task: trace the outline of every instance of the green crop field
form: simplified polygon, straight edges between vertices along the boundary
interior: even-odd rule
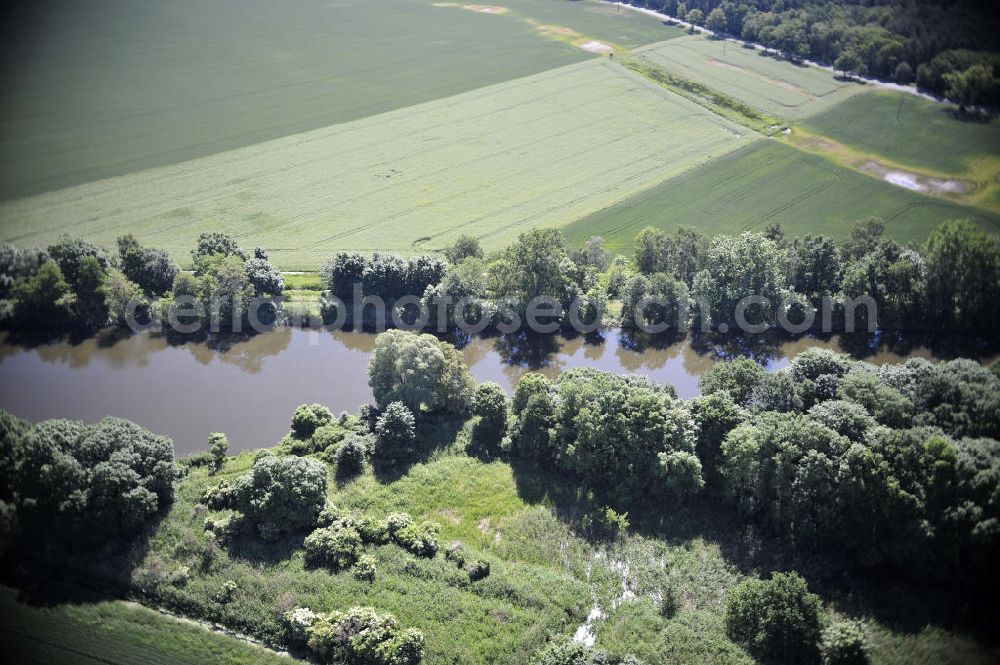
[[[958,120],[950,107],[913,96],[887,92],[871,92],[856,96],[828,110],[807,119],[803,124],[804,129],[830,138],[860,152],[877,154],[902,165],[954,175],[971,174],[974,178],[977,173],[987,169],[995,176],[1000,157],[1000,122],[995,118],[984,120]]]
[[[290,3],[255,0],[182,0],[138,3],[125,0],[71,0],[23,18],[23,43],[15,39],[0,46],[4,84],[0,94],[0,153],[0,199],[9,199],[204,156],[444,97],[591,58],[574,40],[600,39],[626,48],[665,39],[682,33],[647,16],[596,3],[512,1],[506,13],[493,15],[427,0],[336,1],[306,0]]]
[[[382,250],[408,253],[444,247],[462,232],[480,236],[488,248],[506,245],[513,233],[535,225],[563,226],[744,145],[759,135],[725,120],[606,59],[594,59],[454,97],[182,163],[0,204],[0,240],[42,246],[67,230],[110,247],[121,233],[133,232],[145,243],[167,249],[183,263],[200,232],[217,229],[234,235],[247,246],[262,245],[272,251],[272,260],[285,269],[315,269],[337,249]]]
[[[637,59],[715,89],[773,117],[788,121],[801,119],[831,107],[864,89],[860,85],[838,80],[829,72],[810,66],[799,66],[733,43],[695,35],[637,49],[634,54]]]
[[[98,600],[43,606],[29,606],[16,601],[11,591],[0,587],[0,651],[5,657],[5,662],[28,665],[277,665],[297,662],[233,638],[214,633],[202,627],[187,624],[142,607],[119,601]]]
[[[565,229],[570,244],[579,244],[592,235],[603,235],[614,250],[628,252],[638,231],[649,225],[671,230],[681,225],[693,225],[706,234],[731,233],[749,229],[760,230],[779,222],[790,236],[818,233],[841,239],[847,236],[854,221],[879,216],[887,222],[887,233],[901,241],[922,242],[936,225],[948,219],[966,217],[993,233],[1000,232],[1000,215],[918,194],[840,166],[822,157],[803,152],[776,141],[761,141],[729,154],[701,168],[669,180],[634,197],[578,221]]]

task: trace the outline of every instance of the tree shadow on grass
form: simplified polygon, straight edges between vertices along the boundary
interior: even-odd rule
[[[226,545],[227,551],[231,557],[256,564],[275,565],[292,557],[296,551],[302,548],[306,532],[294,532],[267,539],[262,537],[252,529],[246,529],[232,537]]]
[[[375,477],[382,483],[391,483],[406,475],[413,465],[428,461],[437,452],[462,444],[457,440],[466,423],[466,418],[452,414],[422,414],[416,424],[416,440],[414,452],[405,458],[389,464],[373,459],[372,467]]]
[[[99,543],[91,547],[81,548],[75,541],[67,542],[44,540],[44,547],[38,545],[38,538],[13,543],[3,558],[0,581],[19,590],[18,602],[42,606],[60,605],[70,602],[82,603],[108,599],[113,596],[124,596],[131,589],[133,572],[141,566],[152,549],[152,539],[171,507],[164,507],[130,537]]]
[[[518,495],[527,503],[547,505],[574,533],[595,545],[603,540],[589,532],[584,525],[584,517],[610,507],[621,513],[627,512],[631,533],[680,547],[696,539],[702,539],[718,546],[725,560],[743,574],[766,577],[773,571],[796,571],[806,579],[810,589],[845,614],[860,617],[871,616],[894,631],[916,634],[930,624],[971,634],[985,643],[997,644],[998,638],[991,625],[992,608],[972,602],[968,590],[953,585],[918,583],[903,575],[904,571],[888,569],[857,570],[835,552],[796,548],[783,538],[739,517],[735,511],[708,494],[680,499],[661,499],[645,498],[627,503],[617,502],[602,491],[584,488],[572,474],[543,468],[522,460],[513,460],[512,465]]]

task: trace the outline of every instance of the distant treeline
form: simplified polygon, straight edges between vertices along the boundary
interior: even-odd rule
[[[167,321],[172,314],[181,326],[202,326],[215,317],[223,330],[247,322],[251,313],[265,324],[277,320],[284,283],[281,273],[269,263],[266,250],[257,246],[251,257],[234,239],[222,233],[203,233],[192,253],[194,272],[182,272],[165,250],[142,247],[131,234],[118,238],[118,254],[109,256],[104,249],[86,240],[64,236],[45,249],[0,245],[0,326],[20,332],[51,333],[95,330],[109,325],[144,324],[156,317]],[[203,304],[195,309],[175,307],[181,296]],[[211,303],[219,305],[215,312],[207,305]]]
[[[996,237],[961,219],[941,224],[921,247],[907,247],[884,235],[884,224],[876,218],[856,223],[849,239],[842,243],[818,234],[788,240],[777,224],[764,232],[708,237],[691,227],[680,227],[672,235],[650,226],[637,234],[634,257],[611,256],[598,236],[572,251],[557,229],[533,229],[519,235],[507,248],[487,257],[475,238],[463,236],[444,252],[448,260],[427,254],[404,259],[393,254],[340,252],[328,259],[321,274],[324,320],[361,326],[375,322],[445,332],[456,326],[468,332],[514,332],[530,321],[531,303],[545,301],[552,307],[535,311],[535,332],[592,331],[607,323],[651,332],[724,331],[739,324],[746,333],[781,327],[788,332],[853,329],[966,331],[984,338],[995,337],[996,312],[1000,310],[1000,246]],[[108,257],[101,248],[84,240],[64,237],[45,250],[0,246],[0,328],[47,334],[156,321],[178,333],[259,330],[286,317],[282,310],[283,278],[259,247],[250,255],[224,233],[206,233],[192,252],[194,272],[181,272],[164,251],[142,247],[131,235],[120,238],[118,256]],[[607,318],[610,299],[621,301],[621,313]]]
[[[781,0],[627,0],[628,4],[655,10],[710,29],[778,50],[791,59],[807,58],[832,65],[844,71],[904,83],[916,82],[918,86],[964,104],[996,106],[1000,101],[1000,21],[992,3],[985,0],[960,0],[948,3],[926,1],[880,0],[849,1]]]
[[[432,329],[439,316],[450,323],[476,323],[486,330],[500,330],[515,317],[524,318],[527,303],[540,296],[549,297],[562,307],[552,324],[569,329],[578,322],[590,325],[602,323],[608,299],[621,299],[621,315],[610,323],[647,330],[658,327],[683,333],[690,325],[716,330],[723,324],[732,330],[740,301],[755,296],[767,302],[745,308],[745,320],[754,326],[775,327],[785,321],[799,328],[812,308],[818,312],[808,329],[821,329],[824,303],[829,303],[832,331],[853,323],[859,330],[874,322],[867,307],[854,307],[849,317],[843,303],[870,298],[879,328],[900,330],[929,329],[972,332],[985,337],[994,335],[995,312],[1000,308],[1000,247],[996,238],[961,219],[945,223],[920,248],[907,247],[884,235],[884,223],[874,218],[856,224],[849,239],[841,243],[820,234],[787,240],[778,225],[764,232],[708,237],[691,227],[681,227],[672,235],[650,226],[637,234],[634,259],[611,257],[598,236],[590,239],[581,250],[568,250],[559,231],[541,228],[521,233],[511,245],[494,256],[485,257],[475,238],[462,237],[447,252],[450,262],[446,267],[425,256],[411,259],[343,252],[331,257],[323,271],[324,287],[350,304],[351,285],[362,282],[364,296],[379,295],[390,307],[402,292],[419,299],[430,318],[424,329]],[[415,302],[406,308],[412,321],[418,308]]]

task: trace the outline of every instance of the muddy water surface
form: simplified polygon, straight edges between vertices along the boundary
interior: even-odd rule
[[[169,344],[165,339],[144,334],[123,338],[95,338],[78,343],[60,342],[29,348],[0,343],[0,407],[32,421],[62,416],[92,422],[108,414],[127,418],[174,439],[178,455],[204,450],[209,432],[227,432],[233,451],[273,446],[288,430],[290,416],[297,404],[319,402],[336,412],[353,411],[372,398],[366,372],[374,335],[283,328],[237,342]],[[570,368],[587,366],[620,373],[638,373],[675,386],[681,397],[698,395],[698,380],[705,371],[734,349],[682,340],[644,343],[611,329],[598,339],[548,337],[532,339],[485,338],[471,340],[462,350],[476,381],[496,381],[511,392],[519,376],[532,369],[553,377]],[[842,347],[844,342],[836,338],[825,342],[804,338],[777,344],[742,346],[737,351],[754,355],[771,370],[786,365],[790,357],[811,346]],[[900,362],[905,357],[887,352],[866,355],[874,362]],[[927,355],[926,350],[916,349],[909,354]]]

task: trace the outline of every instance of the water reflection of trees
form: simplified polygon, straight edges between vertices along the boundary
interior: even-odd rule
[[[957,357],[989,358],[997,353],[997,349],[967,336],[888,333],[848,333],[817,335],[792,335],[782,332],[767,332],[759,334],[677,333],[650,334],[632,330],[611,329],[582,338],[524,332],[496,337],[493,344],[508,375],[514,382],[526,371],[539,371],[553,378],[563,370],[569,358],[576,356],[582,348],[586,359],[595,363],[607,358],[607,335],[617,335],[614,346],[616,370],[630,372],[662,370],[671,360],[682,357],[684,372],[699,377],[716,362],[747,356],[766,367],[793,356],[809,348],[818,347],[846,353],[855,358],[877,363],[898,362],[916,356],[946,359]],[[466,354],[473,348],[476,361],[486,354],[487,347],[481,344],[482,338],[474,338],[466,343]]]
[[[185,348],[200,365],[207,365],[217,358],[225,363],[233,365],[245,372],[253,374],[260,373],[267,358],[275,356],[288,348],[293,334],[291,327],[278,326],[264,333],[199,335],[195,336],[167,334],[158,337],[174,348]]]
[[[529,331],[521,331],[516,333],[498,336],[494,346],[505,365],[532,370],[538,370],[562,365],[559,354],[563,345],[562,338],[556,335],[536,333]]]
[[[620,367],[630,372],[636,372],[642,369],[653,371],[662,369],[668,361],[677,356],[684,337],[675,333],[666,333],[653,335],[639,331],[622,329],[618,331],[618,342],[616,350],[616,358]]]

